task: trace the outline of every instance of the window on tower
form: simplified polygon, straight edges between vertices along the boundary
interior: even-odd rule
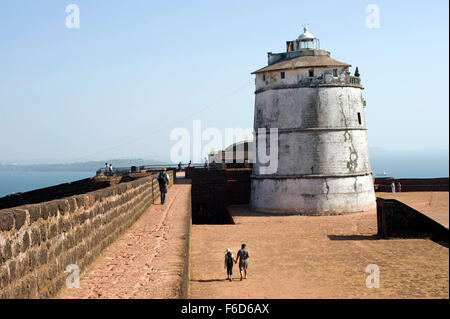
[[[361,126],[362,123],[361,120],[361,116],[360,112],[357,113],[358,118],[358,122]]]
[[[281,78],[284,79],[285,77],[285,72],[281,72]]]
[[[314,77],[314,70],[309,70],[309,77]]]
[[[266,75],[264,73],[263,77],[263,81],[266,81]]]
[[[337,69],[333,69],[333,76],[336,77],[338,76],[338,70]]]

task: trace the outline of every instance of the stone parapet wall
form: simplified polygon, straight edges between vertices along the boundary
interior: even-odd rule
[[[429,237],[434,240],[446,241],[448,245],[449,237],[449,230],[447,228],[436,221],[407,205],[394,199],[389,199],[377,198],[377,214],[378,236],[385,238],[414,238]]]
[[[449,191],[449,177],[443,178],[398,178],[388,177],[386,178],[375,178],[374,182],[375,186],[375,190],[379,192],[391,192],[391,183],[394,182],[397,188],[397,183],[400,182],[402,192],[437,191]]]
[[[133,173],[116,173],[112,176],[98,175],[94,177],[61,184],[20,193],[16,193],[0,198],[0,209],[10,208],[12,207],[38,203],[82,194],[109,187],[116,184],[132,181],[143,177],[147,177],[152,175],[156,175],[156,171],[145,171],[147,172]]]
[[[0,198],[0,209],[2,209],[29,204],[39,203],[45,201],[49,201],[61,198],[82,194],[111,186],[110,181],[105,178],[104,180],[100,180],[93,178],[88,178],[80,180],[44,188],[42,188],[26,192],[11,194],[4,197]]]
[[[65,283],[69,273],[63,273],[68,265],[77,265],[81,274],[99,253],[136,221],[159,196],[159,188],[158,183],[154,176],[150,176],[87,193],[42,203],[27,205],[0,210],[0,298],[48,298],[54,296]],[[174,178],[173,172],[169,171],[171,186]]]

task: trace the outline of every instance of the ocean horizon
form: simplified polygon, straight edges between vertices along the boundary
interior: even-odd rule
[[[94,171],[18,171],[0,171],[0,197],[3,197],[9,194],[29,191],[75,181],[95,176],[96,172]]]
[[[426,153],[412,156],[405,154],[381,153],[383,154],[371,154],[371,165],[374,177],[416,178],[430,178],[449,177],[449,164],[448,153],[432,154]],[[13,170],[6,170],[0,171],[0,198],[9,194],[29,191],[33,190],[57,185],[95,176],[97,170],[91,170],[79,171],[57,170],[53,171]]]

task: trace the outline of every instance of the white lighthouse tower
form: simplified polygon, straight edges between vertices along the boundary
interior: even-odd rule
[[[348,72],[351,65],[331,59],[329,51],[320,50],[319,41],[305,27],[303,32],[296,40],[287,42],[287,51],[282,53],[268,53],[268,66],[254,72],[256,79],[254,128],[278,129],[278,167],[275,174],[261,174],[260,163],[256,162],[253,167],[251,194],[251,204],[253,210],[270,213],[327,214],[338,214],[370,210],[376,207],[373,182],[369,159],[366,122],[364,115],[365,102],[362,96],[362,89],[358,69],[353,76]],[[256,150],[258,154],[258,138],[256,138]]]

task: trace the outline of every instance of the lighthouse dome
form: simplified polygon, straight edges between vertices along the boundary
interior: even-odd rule
[[[304,32],[296,39],[301,40],[311,40],[316,39],[316,37],[308,31],[308,29],[306,25],[304,28]]]

